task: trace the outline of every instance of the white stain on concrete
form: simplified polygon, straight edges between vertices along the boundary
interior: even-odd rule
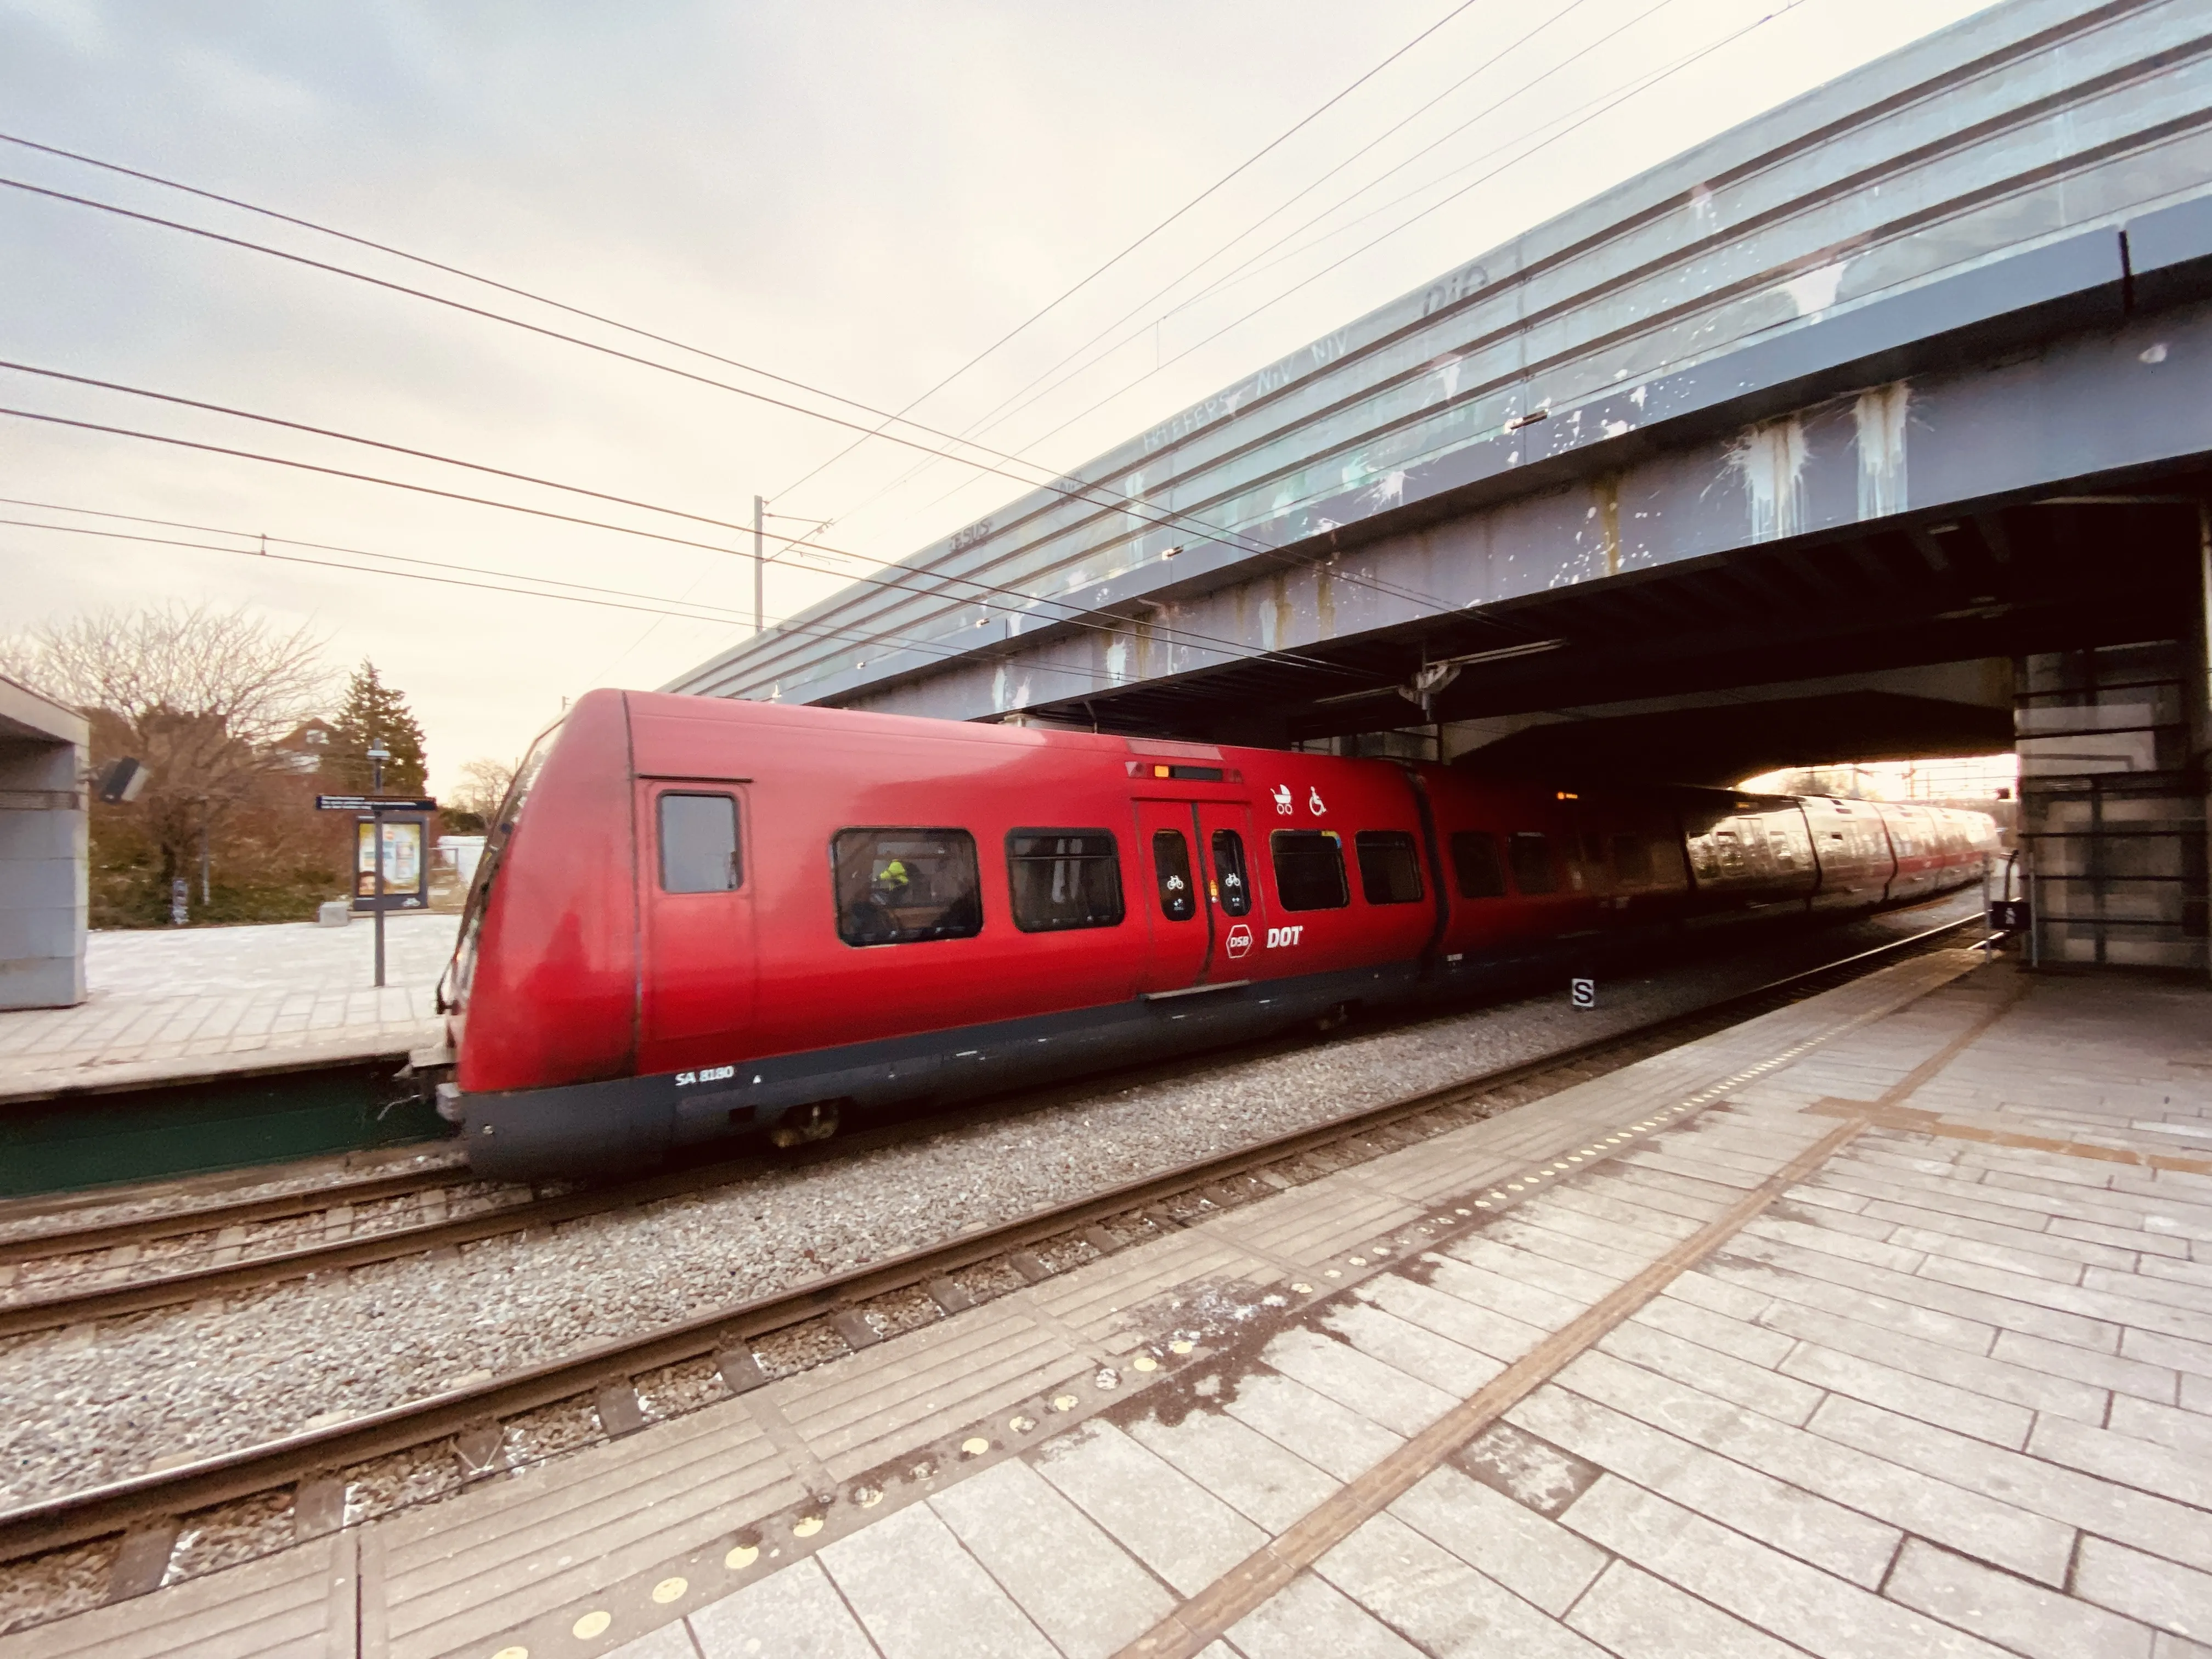
[[[1371,510],[1381,510],[1401,504],[1403,499],[1406,474],[1401,469],[1384,475],[1366,493],[1366,501]]]
[[[1110,683],[1117,685],[1127,684],[1132,679],[1133,635],[1117,630],[1110,638],[1106,653],[1105,667]]]
[[[1853,407],[1858,465],[1856,501],[1858,516],[1863,521],[1904,512],[1907,504],[1907,431],[1911,392],[1909,382],[1902,380],[1866,391],[1856,399]]]
[[[1848,262],[1840,261],[1808,271],[1778,285],[1782,292],[1790,298],[1800,318],[1813,316],[1831,307],[1834,303]]]
[[[1750,509],[1750,537],[1753,541],[1768,541],[1797,535],[1806,527],[1802,475],[1808,451],[1800,418],[1794,416],[1747,428],[1730,448],[1728,462],[1744,486]]]

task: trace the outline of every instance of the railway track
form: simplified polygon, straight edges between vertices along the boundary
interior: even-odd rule
[[[669,1170],[636,1181],[540,1194],[527,1188],[485,1183],[461,1167],[392,1176],[0,1240],[0,1340],[229,1295],[314,1274],[345,1271],[705,1192],[751,1176],[845,1158],[1007,1111],[1000,1101],[872,1127],[821,1145]],[[1625,1034],[1602,1038],[1532,1063],[1549,1067],[1636,1039],[1639,1033],[1672,1030],[1796,982],[1801,974]],[[295,1242],[256,1249],[251,1228],[313,1217],[319,1224],[291,1230]],[[358,1212],[411,1200],[426,1217],[410,1224],[381,1225]],[[200,1241],[148,1272],[147,1249],[189,1240]],[[27,1282],[24,1268],[82,1257],[75,1269]],[[1877,948],[1877,953],[1905,950],[1950,929],[1937,927]],[[1249,1047],[1256,1055],[1285,1047],[1279,1040]],[[1142,1068],[1121,1080],[1144,1081],[1154,1068]],[[465,1210],[449,1212],[464,1196]]]
[[[44,1306],[66,1310],[81,1302],[95,1304],[106,1291],[191,1282],[203,1267],[219,1283],[223,1271],[248,1271],[258,1262],[295,1257],[305,1261],[344,1240],[356,1227],[377,1224],[359,1212],[391,1206],[435,1212],[435,1223],[444,1223],[458,1200],[483,1207],[511,1206],[532,1200],[532,1188],[484,1182],[461,1165],[350,1181],[232,1202],[173,1208],[85,1226],[24,1232],[0,1238],[0,1297],[14,1289],[13,1298],[0,1301],[0,1319],[11,1311],[22,1315],[17,1324],[0,1323],[0,1335],[43,1328],[53,1322],[28,1311]],[[317,1223],[288,1231],[322,1236],[317,1243],[289,1252],[268,1249],[252,1231],[311,1218]],[[131,1273],[147,1248],[185,1245],[175,1254],[186,1263],[157,1277],[138,1278]],[[26,1284],[25,1268],[58,1263],[82,1257],[81,1264],[56,1276],[61,1288],[46,1294],[34,1280]],[[384,1230],[394,1237],[423,1230],[418,1225]],[[82,1279],[100,1281],[90,1291],[75,1287]]]
[[[310,1538],[343,1522],[347,1483],[340,1473],[449,1442],[464,1480],[521,1466],[503,1458],[503,1423],[548,1407],[588,1402],[603,1435],[619,1436],[646,1425],[635,1379],[688,1362],[712,1361],[731,1395],[772,1380],[753,1350],[763,1338],[814,1322],[836,1336],[823,1358],[882,1340],[867,1304],[882,1298],[926,1293],[941,1317],[975,1304],[979,1277],[1013,1286],[1035,1281],[1217,1212],[1382,1154],[1819,992],[1949,939],[1978,922],[1968,916],[1650,1024],[1167,1170],[999,1225],[567,1357],[342,1422],[0,1512],[0,1564],[122,1534],[110,1595],[129,1595],[159,1584],[185,1516],[200,1523],[224,1507],[291,1490],[290,1535]],[[648,1200],[647,1193],[697,1190],[696,1170],[605,1193],[574,1194],[407,1235],[409,1249],[430,1249],[492,1231]],[[73,1298],[65,1322],[106,1316],[133,1291],[172,1301],[214,1293],[205,1274],[154,1285],[117,1287]],[[287,1273],[349,1267],[363,1248],[397,1254],[398,1235],[294,1254]],[[263,1260],[216,1271],[277,1276],[276,1261]]]

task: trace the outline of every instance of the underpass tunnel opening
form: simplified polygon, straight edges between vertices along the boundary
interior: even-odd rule
[[[1781,769],[2019,754],[2019,864],[2033,899],[2032,949],[2039,965],[2141,966],[2212,973],[2207,920],[2208,572],[2212,563],[2212,467],[2196,458],[1743,544],[1704,557],[1550,582],[1540,590],[1131,682],[1021,711],[1023,720],[1109,732],[1426,761],[1508,775],[1731,787]],[[1509,550],[1548,568],[1547,546],[1534,540]]]
[[[2071,493],[1798,542],[1756,545],[1699,564],[1567,586],[1413,635],[1361,639],[1331,653],[1334,673],[1268,661],[1091,701],[1085,726],[1445,763],[1505,775],[1639,780],[1729,787],[1777,772],[1894,765],[1929,768],[2009,755],[2018,771],[1999,817],[2017,842],[2016,878],[2033,914],[2027,946],[2035,963],[2212,971],[2207,937],[2208,568],[2212,567],[2207,477],[2196,473],[2081,483]],[[1540,649],[1488,653],[1507,630]],[[1455,654],[1472,658],[1447,675],[1437,667]]]
[[[1733,787],[1746,793],[1772,795],[1816,796],[1960,809],[1984,814],[1996,824],[2001,850],[2009,855],[2018,846],[2020,765],[2017,752],[2010,748],[1986,755],[1918,757],[1893,761],[1858,762],[1783,768],[1738,780]]]

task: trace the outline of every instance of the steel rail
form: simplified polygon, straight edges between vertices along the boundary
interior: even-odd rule
[[[0,1265],[62,1256],[270,1220],[287,1219],[345,1206],[368,1203],[472,1183],[490,1184],[463,1166],[344,1182],[255,1199],[172,1210],[88,1226],[24,1232],[0,1239]],[[119,1203],[136,1201],[120,1194],[110,1201]]]
[[[873,1127],[811,1146],[663,1171],[634,1181],[491,1206],[465,1215],[262,1252],[238,1259],[81,1287],[66,1281],[48,1294],[0,1302],[0,1340],[91,1321],[128,1316],[320,1273],[352,1269],[704,1192],[752,1176],[849,1156],[1008,1111],[1004,1099]],[[301,1214],[363,1200],[359,1189],[321,1203],[283,1197],[198,1213],[187,1225],[171,1225],[151,1218],[71,1234],[61,1247],[40,1249],[36,1239],[0,1243],[0,1262],[78,1254],[110,1243],[199,1232],[252,1218],[252,1213]],[[441,1180],[416,1179],[423,1188],[461,1184],[471,1179],[464,1170]],[[1671,1018],[1692,1021],[1729,1002],[1724,999]],[[1553,1066],[1582,1049],[1571,1048],[1540,1063]],[[392,1193],[408,1190],[403,1177],[388,1182]],[[1593,1043],[1606,1048],[1619,1039],[1600,1038]],[[1753,997],[1771,988],[1736,994]],[[1667,1029],[1658,1021],[1643,1031]]]
[[[1981,921],[1971,915],[1620,1032],[1158,1173],[981,1231],[917,1249],[890,1259],[354,1419],[0,1511],[0,1564],[321,1478],[344,1468],[410,1449],[611,1386],[629,1387],[636,1376],[689,1359],[728,1356],[744,1387],[766,1382],[746,1345],[756,1338],[892,1291],[915,1287],[1116,1216],[1146,1212],[1166,1200],[1467,1099],[1722,1015],[1742,1017],[1751,1005],[1814,989],[1812,982],[1865,969]]]

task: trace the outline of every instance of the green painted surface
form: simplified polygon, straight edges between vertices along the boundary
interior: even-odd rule
[[[85,1094],[0,1106],[0,1197],[14,1197],[210,1171],[447,1137],[451,1131],[426,1101],[399,1099],[404,1088],[392,1080],[397,1064],[368,1064],[105,1094]]]

